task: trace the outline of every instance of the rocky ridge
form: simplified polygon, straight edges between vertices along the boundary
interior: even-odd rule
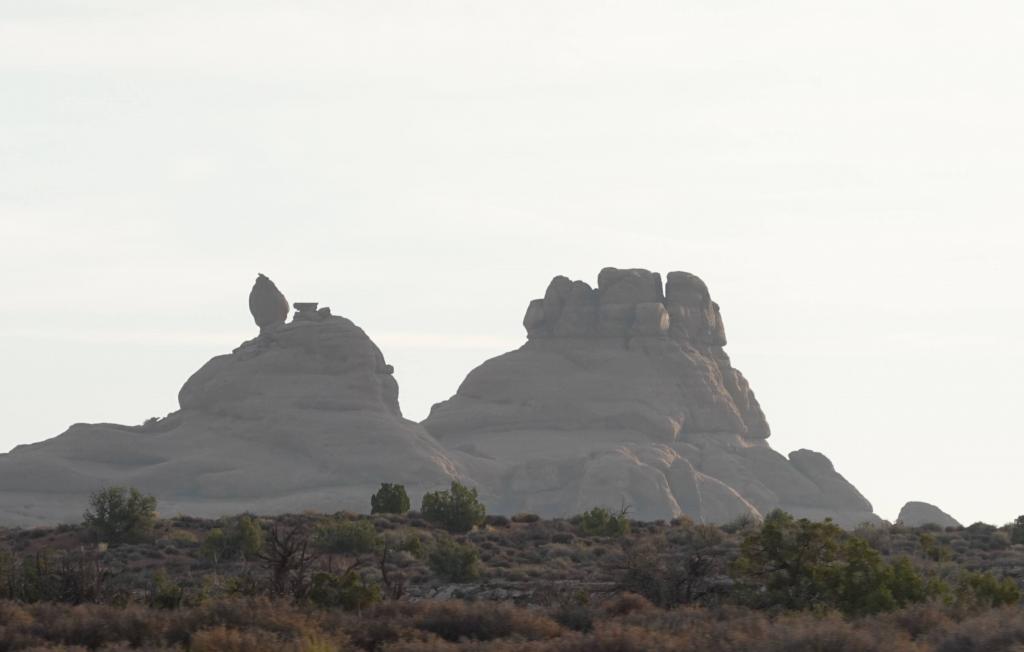
[[[769,425],[747,381],[728,359],[722,315],[704,283],[691,273],[673,272],[666,277],[644,270],[602,269],[596,286],[556,276],[543,297],[530,303],[524,319],[528,340],[520,349],[489,360],[471,372],[452,398],[435,406],[422,426],[402,417],[393,370],[371,338],[351,321],[313,303],[297,303],[290,322],[287,298],[261,273],[251,291],[248,305],[261,334],[202,366],[180,389],[178,411],[140,426],[77,423],[60,436],[0,455],[0,523],[27,525],[79,520],[91,491],[113,484],[133,485],[158,497],[163,512],[211,516],[249,511],[268,514],[311,509],[363,511],[380,482],[405,483],[415,503],[422,493],[458,480],[478,486],[490,512],[569,516],[594,506],[627,507],[636,519],[688,518],[719,523],[746,516],[756,518],[777,507],[811,519],[829,517],[846,526],[877,520],[867,500],[819,453],[803,449],[785,457],[768,447]]]

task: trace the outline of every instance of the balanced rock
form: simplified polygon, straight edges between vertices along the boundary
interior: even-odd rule
[[[480,492],[495,512],[531,511],[550,516],[571,515],[595,506],[617,508],[628,505],[634,517],[652,519],[685,516],[705,522],[725,522],[744,515],[758,517],[776,508],[815,519],[829,517],[846,526],[879,521],[867,500],[819,453],[799,450],[787,458],[768,447],[769,425],[749,385],[723,350],[726,340],[720,311],[700,278],[683,272],[668,273],[664,287],[660,275],[646,270],[606,268],[599,275],[597,288],[560,276],[552,280],[543,298],[531,301],[524,319],[528,340],[521,348],[489,360],[471,372],[451,399],[435,405],[423,425],[471,475],[484,483]]]
[[[936,525],[943,528],[951,527],[958,528],[963,526],[957,520],[936,506],[925,502],[913,501],[906,503],[899,512],[897,523],[909,527],[920,527],[926,525]]]
[[[270,279],[261,273],[257,278],[249,294],[249,309],[256,323],[262,330],[275,325],[283,323],[287,319],[289,311],[289,305],[287,300]]]
[[[259,513],[364,510],[381,482],[403,482],[415,501],[422,492],[447,486],[453,480],[469,481],[436,441],[419,425],[402,417],[393,370],[371,339],[352,321],[306,305],[303,318],[283,324],[206,363],[180,388],[178,411],[142,426],[78,423],[58,437],[0,455],[0,524],[29,525],[79,521],[91,492],[108,485],[132,485],[159,498],[161,512],[213,516],[251,511]],[[260,314],[277,291],[269,280],[257,281],[254,314]]]

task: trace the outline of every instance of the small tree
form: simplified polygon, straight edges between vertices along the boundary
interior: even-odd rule
[[[102,489],[92,494],[89,507],[83,515],[85,525],[91,528],[102,541],[113,543],[136,542],[144,540],[149,537],[157,519],[156,508],[157,502],[155,497],[144,495],[135,488],[114,486]]]
[[[247,561],[256,558],[264,547],[264,532],[262,526],[253,516],[243,515],[236,519],[229,531],[229,541],[232,548],[242,559]]]
[[[734,564],[734,573],[741,583],[749,583],[751,601],[756,605],[778,605],[787,609],[807,609],[828,603],[830,596],[827,575],[839,558],[842,530],[830,521],[817,523],[804,519],[797,520],[781,510],[775,510],[766,517],[760,529],[745,537],[741,545],[741,554]]]
[[[452,532],[463,533],[470,531],[473,527],[481,524],[487,514],[484,505],[479,502],[477,490],[452,481],[450,491],[438,491],[425,494],[422,500],[421,513],[425,519]]]
[[[274,594],[281,596],[291,592],[295,598],[304,598],[309,588],[309,574],[318,556],[311,546],[308,528],[301,522],[289,524],[278,521],[271,525],[267,532],[262,550],[257,555],[271,575],[271,589]]]
[[[410,510],[410,501],[404,486],[400,484],[382,483],[380,489],[371,498],[371,514],[404,514]]]
[[[203,541],[200,548],[200,555],[210,561],[216,566],[221,561],[229,556],[228,538],[222,528],[213,528]]]
[[[434,573],[447,580],[454,582],[465,582],[476,578],[479,574],[479,555],[476,547],[469,543],[461,544],[449,537],[445,536],[438,541],[428,555],[428,565]]]

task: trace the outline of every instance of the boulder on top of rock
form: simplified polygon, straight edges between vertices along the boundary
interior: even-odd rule
[[[354,322],[311,304],[300,304],[296,318],[288,323],[269,321],[280,317],[279,292],[267,278],[254,287],[254,311],[263,334],[243,343],[231,353],[212,358],[189,378],[179,393],[179,411],[137,427],[108,424],[76,424],[60,436],[0,455],[0,524],[31,525],[79,521],[91,492],[108,485],[130,485],[159,498],[161,512],[213,517],[250,511],[262,514],[314,510],[332,513],[341,510],[365,511],[381,482],[404,483],[414,500],[426,491],[447,487],[452,480],[471,482],[423,427],[402,417],[393,370],[372,340]]]
[[[249,294],[249,309],[256,323],[262,330],[278,324],[284,323],[289,313],[289,305],[287,300],[271,279],[260,273],[257,278]]]

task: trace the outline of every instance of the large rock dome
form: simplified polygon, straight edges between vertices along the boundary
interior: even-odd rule
[[[213,516],[251,510],[261,513],[308,510],[367,510],[369,498],[382,482],[404,482],[413,496],[463,477],[460,470],[421,426],[402,417],[398,401],[398,385],[380,350],[354,322],[309,304],[295,304],[300,309],[289,323],[279,320],[283,296],[262,274],[254,289],[251,309],[262,333],[226,355],[215,357],[189,378],[179,393],[180,410],[137,427],[108,424],[77,424],[56,438],[17,448],[0,458],[0,524],[27,524],[79,521],[90,493],[106,485],[129,484],[158,497],[161,512]]]
[[[919,501],[909,501],[902,507],[897,518],[897,523],[906,527],[920,527],[928,525],[932,525],[944,528],[950,527],[957,528],[962,527],[961,523],[940,508],[932,504]]]
[[[878,521],[869,502],[819,453],[803,449],[785,457],[768,446],[769,425],[748,383],[724,352],[726,337],[720,311],[702,280],[685,272],[669,272],[663,285],[660,275],[646,270],[606,268],[599,273],[597,288],[559,275],[551,282],[543,298],[530,302],[523,322],[529,339],[521,348],[487,361],[471,372],[451,399],[435,405],[423,425],[474,478],[484,481],[483,494],[497,512],[526,510],[550,516],[574,514],[594,506],[629,507],[635,517],[649,519],[685,516],[705,522],[724,522],[744,515],[759,516],[777,508],[812,519],[831,518],[846,526]]]

